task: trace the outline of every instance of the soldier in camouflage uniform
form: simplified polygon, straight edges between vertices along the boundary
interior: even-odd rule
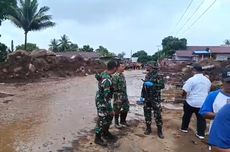
[[[161,89],[165,88],[164,87],[164,81],[159,77],[156,66],[148,66],[148,69],[147,67],[148,74],[146,75],[144,84],[142,90],[142,98],[146,99],[145,100],[144,107],[144,113],[146,124],[146,129],[145,134],[148,135],[151,133],[152,112],[153,111],[158,131],[158,136],[163,139],[164,138],[162,130],[163,124],[161,113],[162,110],[161,105]]]
[[[107,65],[107,69],[106,71],[96,75],[96,79],[98,80],[98,90],[96,94],[96,101],[97,113],[98,117],[96,129],[95,130],[96,134],[95,139],[95,143],[102,146],[107,146],[107,145],[101,137],[102,135],[104,139],[109,140],[115,140],[116,137],[109,132],[109,128],[112,122],[113,116],[113,109],[111,103],[111,99],[113,95],[112,79],[111,75],[115,73],[117,68],[117,63],[114,61],[110,61]]]
[[[129,103],[127,94],[126,81],[123,73],[125,69],[125,68],[124,64],[122,64],[118,63],[117,71],[113,76],[113,80],[114,96],[114,102],[113,106],[115,115],[115,127],[117,128],[121,128],[122,125],[124,127],[128,126],[126,122],[126,118],[129,110]],[[120,124],[119,123],[119,116],[120,118]],[[121,126],[120,125],[121,124]]]

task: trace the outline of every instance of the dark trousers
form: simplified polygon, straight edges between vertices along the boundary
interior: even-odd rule
[[[181,129],[186,130],[187,130],[193,113],[195,113],[197,118],[197,134],[201,136],[205,136],[206,122],[206,121],[199,113],[200,108],[196,108],[191,106],[186,102],[185,102],[183,107],[184,111],[184,114],[182,120],[182,124]]]

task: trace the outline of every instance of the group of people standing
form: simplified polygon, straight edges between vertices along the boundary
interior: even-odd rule
[[[187,133],[191,117],[194,112],[197,118],[197,131],[196,136],[200,139],[204,139],[205,137],[206,123],[206,119],[211,120],[209,131],[209,141],[210,149],[214,152],[229,152],[230,150],[230,109],[229,105],[230,101],[230,69],[228,66],[223,70],[221,75],[222,79],[222,84],[223,84],[221,88],[217,90],[211,90],[211,83],[208,77],[203,74],[202,67],[198,64],[193,65],[193,77],[189,78],[185,83],[183,87],[183,96],[187,99],[183,106],[184,114],[182,119],[181,132]]]
[[[183,96],[186,100],[183,107],[184,111],[184,114],[182,118],[181,130],[184,134],[188,132],[189,124],[193,113],[195,113],[197,120],[197,129],[196,136],[200,139],[205,139],[206,119],[211,119],[209,142],[213,152],[230,152],[230,72],[230,68],[225,68],[222,73],[222,80],[223,84],[221,89],[210,92],[212,83],[207,76],[203,74],[202,67],[198,64],[193,65],[193,76],[186,81],[183,87]],[[126,119],[129,109],[129,102],[128,98],[125,78],[123,74],[125,68],[124,64],[114,61],[110,61],[107,65],[107,70],[95,76],[98,81],[98,90],[96,94],[96,104],[98,117],[97,124],[95,131],[96,132],[95,139],[95,143],[102,146],[107,146],[107,143],[103,139],[110,141],[116,141],[117,137],[108,132],[113,119],[114,117],[115,127],[119,129],[128,126]],[[152,118],[152,112],[154,116],[156,124],[158,137],[162,139],[164,138],[163,131],[163,123],[161,114],[162,110],[161,105],[161,91],[164,87],[164,82],[162,78],[158,73],[158,67],[150,65],[147,68],[147,72],[141,93],[141,99],[144,100],[144,107],[143,107],[146,126],[146,130],[144,134],[148,135],[152,132],[151,128]],[[112,98],[113,100],[113,106],[112,103]]]
[[[125,67],[124,65],[118,62],[114,61],[110,61],[107,65],[107,70],[101,73],[96,75],[96,78],[98,82],[98,90],[96,94],[96,103],[97,113],[98,117],[97,124],[95,131],[96,132],[95,139],[95,143],[102,146],[107,146],[107,144],[102,138],[102,137],[107,140],[110,141],[116,141],[117,137],[113,135],[109,132],[109,129],[113,119],[114,116],[115,118],[115,126],[118,128],[124,127],[128,126],[126,120],[127,115],[129,110],[129,103],[128,99],[126,86],[126,82],[125,78],[123,74]],[[113,102],[113,107],[112,104],[112,98],[114,99]]]
[[[109,130],[111,124],[114,117],[115,127],[119,129],[123,127],[127,127],[129,126],[126,121],[126,118],[129,111],[129,102],[127,92],[126,81],[123,73],[125,69],[124,64],[114,61],[110,61],[107,65],[107,69],[103,72],[99,74],[96,74],[96,78],[98,82],[98,90],[96,94],[96,103],[97,113],[98,117],[97,124],[95,131],[95,143],[102,146],[107,146],[107,143],[103,139],[110,141],[116,141],[117,137],[112,134]],[[163,120],[162,122],[161,112],[162,108],[161,107],[160,92],[164,87],[164,83],[162,79],[158,75],[156,66],[148,66],[147,70],[148,72],[145,78],[141,94],[142,98],[145,99],[144,109],[144,113],[146,124],[146,129],[145,134],[147,135],[151,133],[152,110],[154,111],[154,115],[158,131],[158,136],[163,139],[164,137],[162,130]],[[112,98],[113,100],[113,106],[112,103]]]

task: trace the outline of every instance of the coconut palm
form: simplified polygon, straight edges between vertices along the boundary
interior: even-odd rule
[[[71,43],[70,46],[70,51],[78,51],[78,49],[79,49],[77,44]]]
[[[230,40],[225,40],[225,45],[230,45]]]
[[[59,50],[59,45],[58,40],[54,39],[52,39],[49,46],[52,51],[54,52],[58,52]]]
[[[60,44],[60,48],[62,52],[68,51],[70,48],[71,41],[69,41],[69,39],[64,33],[63,37],[62,35],[60,41],[59,39]]]
[[[27,36],[28,32],[33,31],[41,30],[49,27],[53,27],[55,24],[55,23],[51,21],[52,17],[51,15],[46,15],[46,13],[49,9],[50,8],[46,6],[42,7],[38,10],[38,4],[37,0],[19,0],[19,2],[18,6],[14,7],[12,11],[8,17],[16,26],[23,29],[24,30],[25,38],[25,51],[27,46]]]

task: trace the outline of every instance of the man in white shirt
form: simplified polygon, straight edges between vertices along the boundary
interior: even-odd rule
[[[183,87],[183,96],[186,97],[186,102],[185,102],[183,107],[184,111],[184,115],[183,115],[181,128],[180,130],[185,133],[187,133],[191,117],[193,113],[195,113],[197,118],[197,131],[196,136],[201,139],[204,139],[206,126],[206,122],[204,118],[199,114],[199,111],[203,104],[206,98],[207,97],[211,87],[211,83],[209,79],[205,76],[202,73],[202,68],[200,65],[196,64],[193,66],[193,70],[194,76],[188,79],[185,83]]]

